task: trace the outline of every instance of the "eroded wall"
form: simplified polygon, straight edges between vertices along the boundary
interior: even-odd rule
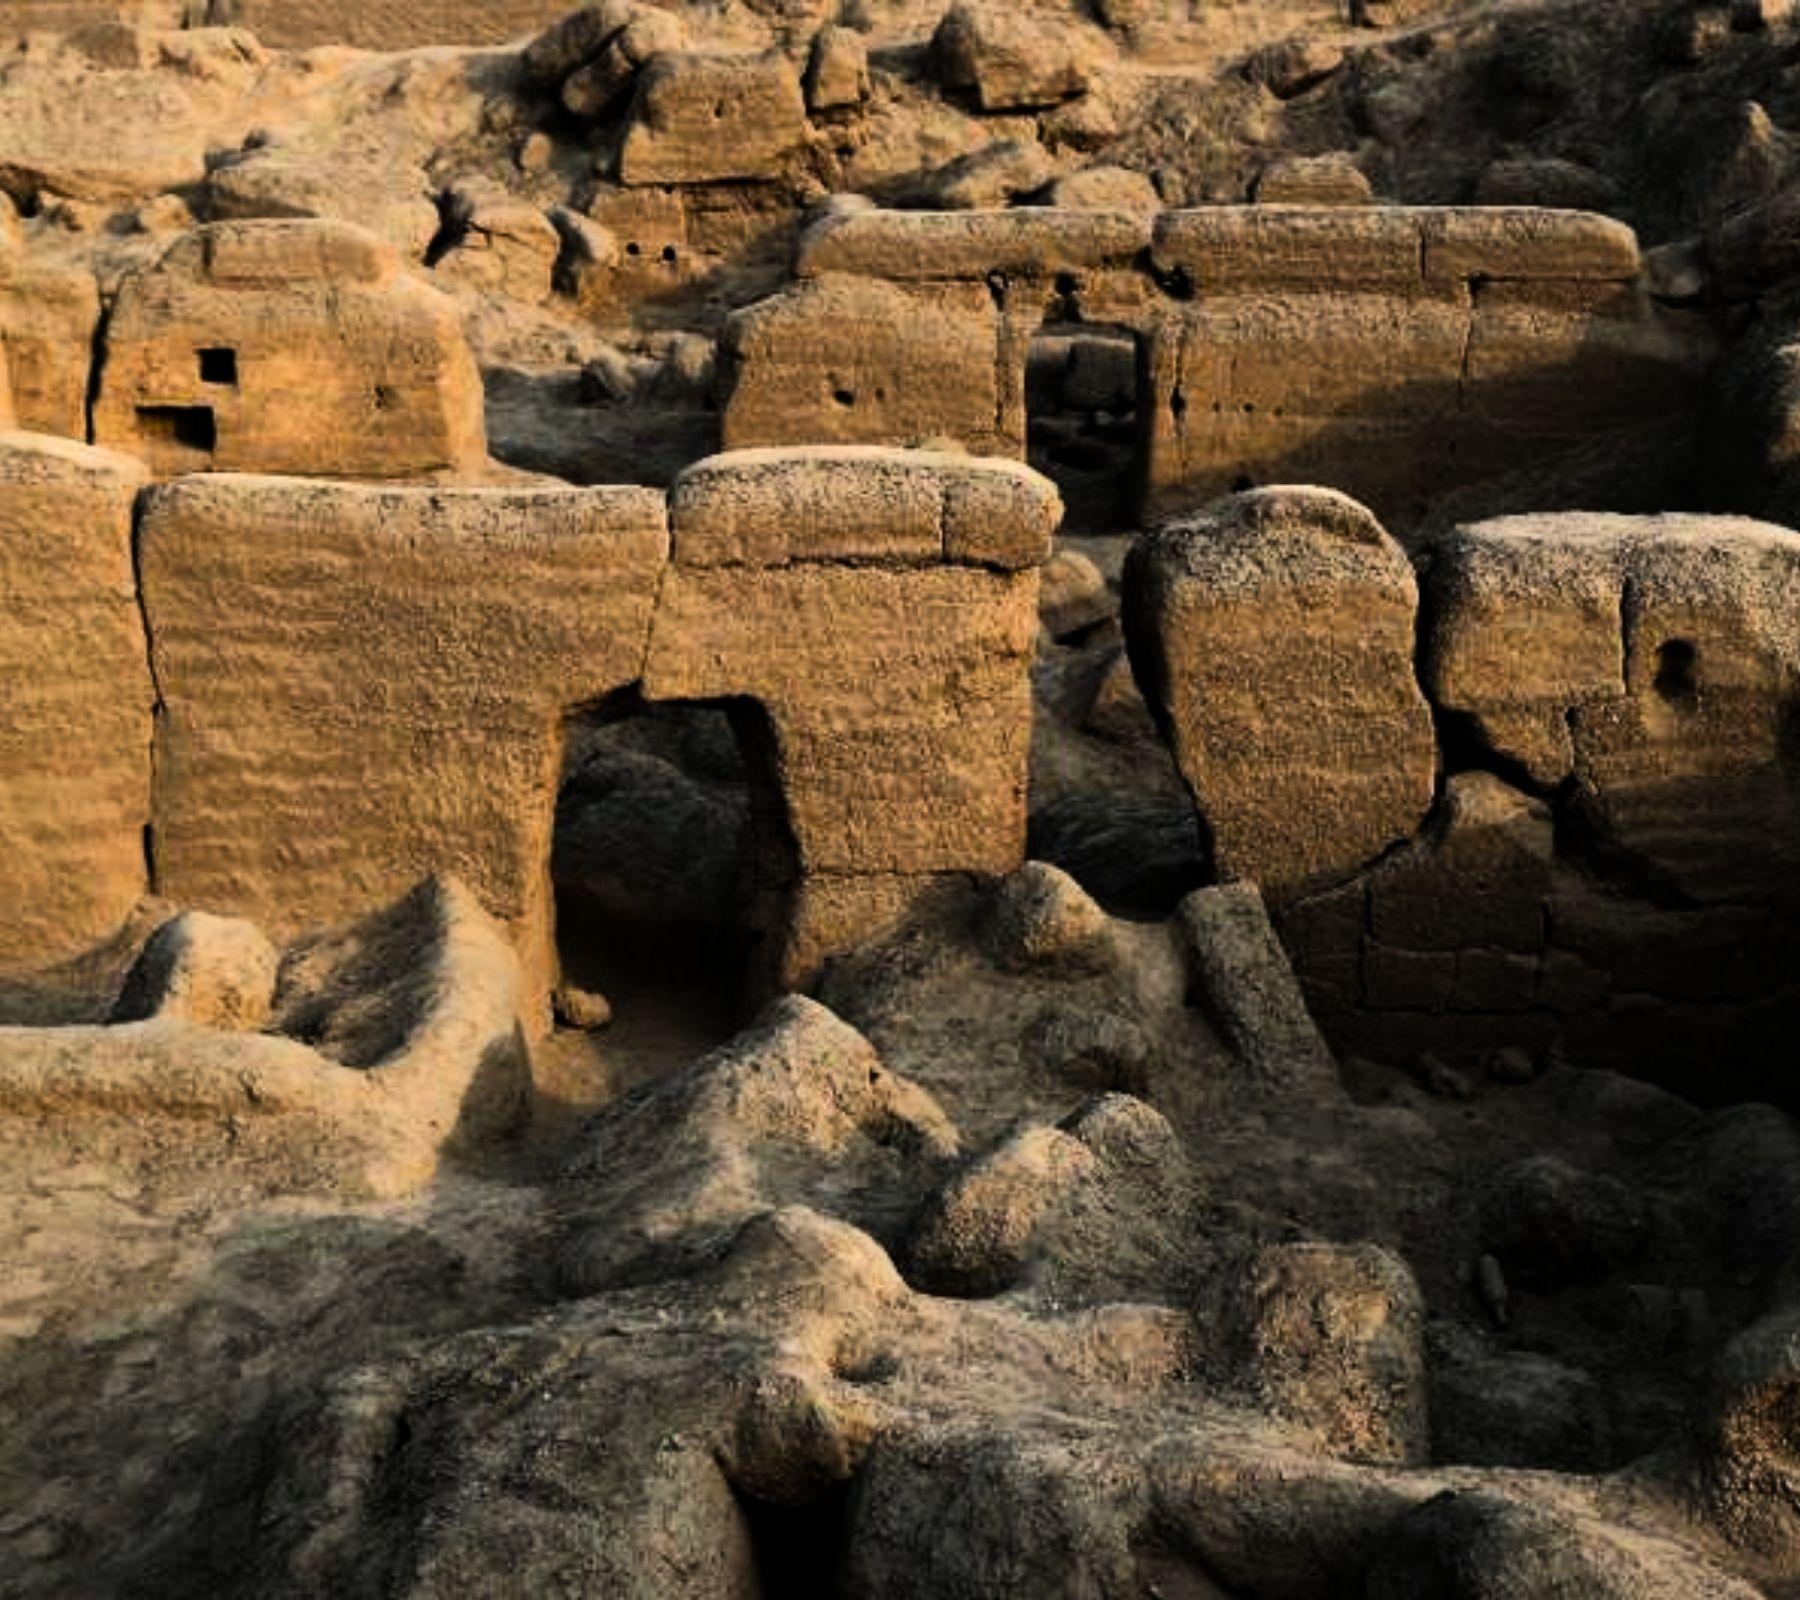
[[[455,302],[431,285],[402,271],[394,248],[353,226],[309,220],[218,223],[182,234],[150,268],[124,282],[107,322],[101,380],[92,418],[95,440],[142,456],[160,476],[203,471],[333,475],[374,479],[479,476],[487,457],[481,382]]]
[[[76,957],[117,930],[147,887],[144,831],[149,819],[152,691],[132,561],[132,506],[146,474],[136,461],[57,438],[0,432],[0,681],[5,683],[6,709],[0,725],[0,969],[27,962],[46,967]]]
[[[1435,494],[1688,413],[1690,388],[1711,347],[1705,331],[1659,310],[1642,291],[1637,243],[1629,228],[1600,216],[1537,209],[1247,206],[1147,214],[1029,208],[959,214],[839,208],[801,240],[794,286],[738,314],[729,337],[737,371],[723,426],[731,448],[810,438],[893,444],[933,432],[963,439],[974,448],[1023,456],[1026,446],[1026,359],[1033,335],[1048,321],[1128,329],[1140,340],[1140,448],[1145,512],[1169,515],[1249,484],[1315,482],[1347,490],[1388,517],[1407,518]]]
[[[1342,1052],[1413,1061],[1427,1051],[1470,1060],[1505,1045],[1672,1079],[1703,1099],[1762,1093],[1791,1054],[1800,928],[1800,533],[1731,517],[1564,514],[1500,519],[1451,530],[1426,551],[1424,592],[1415,600],[1410,570],[1369,556],[1387,537],[1316,490],[1241,496],[1147,538],[1128,567],[1126,615],[1138,677],[1159,712],[1222,874],[1263,883],[1316,1014]],[[1376,623],[1397,613],[1401,638],[1418,631],[1418,656],[1373,653]],[[1434,715],[1435,740],[1396,719],[1422,692]],[[1403,781],[1414,799],[1397,810],[1386,798]],[[1207,650],[1229,638],[1228,669]]]
[[[122,22],[148,27],[171,28],[181,26],[187,17],[202,13],[208,0],[9,0],[0,19],[0,35],[24,34],[35,31],[66,31],[99,23]]]
[[[496,44],[519,38],[553,22],[573,8],[564,0],[360,0],[352,5],[340,0],[229,0],[231,20],[252,30],[264,43],[283,48],[341,45],[390,50],[437,44],[454,45]]]
[[[635,684],[648,699],[754,704],[773,733],[766,764],[792,844],[760,873],[775,895],[768,978],[798,985],[831,953],[885,928],[944,876],[1005,872],[1022,858],[1038,577],[1061,509],[1051,485],[1017,464],[919,452],[806,450],[719,457],[691,469],[669,495],[639,488],[424,489],[222,474],[198,475],[144,490],[136,529],[141,589],[132,581],[130,508],[145,474],[136,463],[57,440],[13,438],[0,497],[23,605],[4,639],[17,671],[38,673],[0,787],[0,836],[17,914],[8,961],[72,954],[114,931],[146,889],[189,907],[250,917],[281,937],[351,918],[437,872],[461,878],[514,935],[540,1015],[555,973],[549,864],[566,720]]]
[[[87,403],[92,361],[101,314],[100,297],[93,274],[79,268],[57,266],[31,256],[9,232],[6,218],[0,216],[0,355],[4,360],[17,424],[24,429],[86,441],[89,436]]]
[[[461,877],[520,939],[540,976],[546,969],[550,838],[564,708],[600,698],[641,675],[652,603],[668,544],[661,494],[641,489],[421,491],[207,474],[152,491],[142,516],[143,586],[160,697],[153,844],[157,891],[183,905],[247,916],[280,935],[343,920],[390,900],[431,870]]]

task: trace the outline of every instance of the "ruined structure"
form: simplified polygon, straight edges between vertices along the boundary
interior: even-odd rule
[[[26,0],[0,17],[0,1204],[0,1590],[21,1600],[599,1595],[614,1599],[1236,1596],[1236,1600],[1775,1600],[1800,1584],[1800,1138],[1788,1066],[1800,1010],[1800,13],[1720,0],[1355,0],[597,0],[589,5]]]
[[[799,452],[716,458],[678,481],[670,504],[647,490],[392,491],[259,480],[185,480],[148,497],[142,531],[145,608],[161,698],[151,864],[159,892],[295,932],[381,902],[429,871],[455,870],[515,932],[534,973],[548,972],[550,832],[565,721],[637,686],[647,700],[732,703],[753,744],[773,857],[756,865],[771,911],[772,971],[799,983],[829,954],[890,923],[934,876],[1006,870],[1023,856],[1028,659],[1036,578],[1057,513],[1053,492],[1026,472],[930,456]],[[931,714],[954,680],[960,716]]]
[[[730,337],[738,371],[723,425],[730,445],[758,445],[796,436],[891,444],[941,431],[982,450],[1024,456],[1027,442],[1027,364],[1033,340],[1048,322],[1075,336],[1122,329],[1136,346],[1136,466],[1146,515],[1169,513],[1255,483],[1323,482],[1346,490],[1387,514],[1413,516],[1429,496],[1575,447],[1681,417],[1706,346],[1699,330],[1658,310],[1643,293],[1636,240],[1612,220],[1541,210],[1257,207],[1143,214],[1029,209],[943,214],[849,211],[818,224],[799,244],[796,287],[739,314]]]
[[[20,864],[18,958],[67,958],[110,934],[142,891],[297,934],[382,903],[430,873],[454,870],[514,934],[543,1003],[554,976],[549,897],[550,834],[566,723],[636,689],[648,700],[730,704],[745,733],[767,815],[756,878],[766,896],[769,975],[799,983],[829,954],[889,925],[938,876],[1005,871],[1022,858],[1035,578],[1058,514],[1053,490],[1025,469],[915,453],[821,450],[720,457],[685,474],[670,499],[643,489],[391,489],[228,475],[187,478],[143,494],[135,537],[141,591],[132,580],[132,506],[143,473],[121,456],[12,434],[4,465],[20,571],[55,577],[24,615],[20,663],[104,604],[81,684],[86,703],[51,699],[8,770],[7,856]],[[58,747],[65,728],[81,737],[88,759],[33,774],[31,753]],[[936,713],[954,683],[958,715]]]
[[[1634,518],[1573,514],[1503,519],[1453,530],[1430,549],[1423,601],[1397,548],[1359,506],[1316,492],[1267,490],[1167,527],[1135,552],[1125,594],[1133,654],[1193,796],[1219,872],[1265,885],[1319,1021],[1345,1049],[1405,1052],[1556,1043],[1588,1062],[1617,1062],[1700,1094],[1747,1093],[1785,1059],[1797,909],[1793,853],[1796,534],[1790,529],[1725,517]]]
[[[419,478],[434,473],[469,476],[487,459],[480,384],[454,305],[430,286],[401,274],[395,252],[358,230],[307,223],[220,224],[182,237],[149,269],[126,283],[112,309],[93,427],[97,442],[137,452],[160,476],[195,471],[339,474],[367,478]]]

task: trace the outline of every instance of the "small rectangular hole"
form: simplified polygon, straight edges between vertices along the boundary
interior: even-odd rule
[[[238,380],[237,359],[235,350],[228,348],[205,348],[198,351],[199,373],[202,382],[220,385],[236,385]]]
[[[148,441],[167,443],[210,454],[217,445],[216,417],[212,408],[203,406],[149,406],[136,409],[141,434]]]

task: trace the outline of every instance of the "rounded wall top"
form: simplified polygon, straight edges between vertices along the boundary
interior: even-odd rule
[[[1062,510],[1059,493],[1049,480],[1017,461],[932,451],[853,445],[755,449],[715,456],[691,466],[677,479],[669,497],[674,561],[684,566],[780,566],[804,562],[900,566],[947,564],[1021,570],[1046,561]]]

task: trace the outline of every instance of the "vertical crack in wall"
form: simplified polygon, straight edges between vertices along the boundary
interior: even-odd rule
[[[664,511],[669,524],[669,542],[663,561],[656,574],[646,618],[641,649],[638,653],[637,666],[634,683],[641,690],[649,674],[653,654],[657,623],[662,612],[665,591],[675,564],[673,538],[672,507]]]
[[[112,299],[103,299],[92,333],[87,383],[84,398],[84,435],[86,443],[97,444],[96,416],[102,390],[107,354],[109,329],[115,303]]]
[[[1421,562],[1412,566],[1415,594],[1413,648],[1411,665],[1414,684],[1426,706],[1433,726],[1434,779],[1430,816],[1435,813],[1444,801],[1449,773],[1449,756],[1441,722],[1441,713],[1429,690],[1429,666],[1436,629],[1437,613],[1428,581],[1430,574],[1429,563]]]
[[[999,271],[987,274],[986,286],[996,312],[994,365],[995,381],[993,428],[996,447],[1006,436],[1007,401],[1012,375],[1012,330],[1010,326],[1009,291],[1007,279]]]
[[[1638,596],[1638,587],[1635,577],[1628,571],[1621,575],[1618,611],[1619,676],[1618,691],[1622,699],[1630,695],[1631,663],[1636,644],[1633,620]]]
[[[1471,403],[1473,351],[1479,313],[1481,294],[1488,280],[1476,278],[1465,283],[1466,317],[1459,360],[1456,410],[1460,413],[1469,409]]]
[[[155,631],[144,579],[143,542],[145,522],[154,488],[140,489],[133,504],[130,547],[133,589],[144,640],[145,662],[151,693],[151,724],[148,745],[149,781],[148,787],[149,805],[143,827],[146,891],[153,895],[160,891],[155,824],[160,790],[161,748],[165,735],[167,706],[157,666]]]

